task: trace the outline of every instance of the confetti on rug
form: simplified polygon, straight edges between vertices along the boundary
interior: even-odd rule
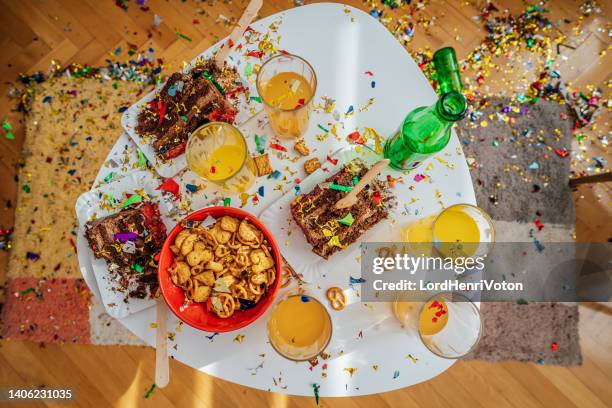
[[[15,216],[15,228],[8,272],[6,304],[2,307],[0,336],[14,339],[51,343],[138,344],[134,336],[106,314],[97,299],[92,298],[86,284],[82,281],[76,253],[75,238],[77,224],[74,212],[74,203],[79,195],[90,189],[98,170],[121,131],[119,111],[139,99],[143,91],[143,84],[112,79],[84,78],[59,76],[37,84],[28,91],[29,103],[26,110],[26,137],[23,149],[24,165],[19,174],[19,190]]]

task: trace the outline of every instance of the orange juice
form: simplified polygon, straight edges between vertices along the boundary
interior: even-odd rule
[[[480,238],[479,228],[475,220],[468,214],[464,212],[459,208],[452,207],[441,213],[437,219],[433,228],[433,235],[436,240],[442,242],[469,242],[474,243],[479,242]]]
[[[419,310],[422,305],[422,302],[414,301],[406,301],[398,300],[393,303],[393,311],[396,317],[399,321],[403,327],[409,328],[412,327],[416,327],[413,324],[416,320],[418,316]]]
[[[194,131],[188,141],[186,152],[188,167],[200,177],[217,185],[222,189],[231,192],[240,193],[244,192],[251,187],[255,180],[256,169],[253,161],[248,151],[246,142],[238,129],[226,123],[218,122],[211,122]]]
[[[316,75],[312,66],[302,58],[295,55],[285,54],[280,54],[271,58],[263,64],[257,75],[256,85],[258,93],[262,100],[270,125],[278,138],[296,138],[302,135],[307,130],[309,119],[309,111],[312,104],[312,100],[316,92],[317,82]]]
[[[310,100],[314,91],[304,76],[294,72],[280,72],[272,77],[262,85],[261,96],[267,103],[265,107],[272,128],[277,136],[285,138],[299,137],[305,132],[308,126],[309,118],[309,107],[305,106]]]
[[[437,300],[431,300],[426,303],[421,311],[419,318],[419,332],[423,335],[433,335],[441,331],[446,325],[448,321],[448,309],[445,302]]]
[[[478,248],[478,244],[480,240],[480,232],[478,224],[471,215],[463,211],[461,206],[453,206],[442,212],[437,218],[433,226],[433,239],[436,244],[437,250],[443,255],[449,257],[467,257],[474,256]]]
[[[473,207],[457,205],[446,209],[439,214],[433,215],[417,221],[407,227],[403,232],[403,236],[404,240],[412,244],[410,248],[426,255],[431,255],[431,246],[427,243],[434,243],[438,252],[445,256],[454,257],[466,257],[473,256],[478,248],[478,244],[481,238],[479,225],[472,215],[465,210]]]
[[[312,97],[312,89],[306,78],[299,74],[294,72],[281,72],[271,77],[262,87],[263,94],[261,96],[273,107],[285,110],[292,110],[303,106]]]
[[[315,299],[306,295],[292,295],[281,301],[274,309],[268,322],[268,335],[271,344],[280,354],[289,359],[302,361],[314,358],[324,350],[331,338],[332,328],[331,318],[323,305]]]

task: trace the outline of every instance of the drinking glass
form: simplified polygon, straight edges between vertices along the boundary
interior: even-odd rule
[[[419,336],[425,346],[433,353],[443,358],[456,359],[464,356],[473,350],[480,340],[482,329],[482,323],[479,308],[465,296],[455,292],[443,292],[433,296],[421,306],[418,325]],[[428,325],[429,319],[439,319],[443,316],[437,310],[443,310],[447,318],[446,323],[440,331],[431,330],[431,325]],[[445,307],[439,308],[442,303]]]
[[[332,320],[326,308],[319,300],[307,294],[294,292],[288,294],[275,305],[267,324],[268,338],[271,345],[281,356],[294,361],[305,361],[313,359],[323,352],[330,342],[332,334]]]
[[[305,60],[299,56],[287,54],[280,54],[271,58],[262,65],[257,75],[256,84],[258,93],[261,98],[271,126],[277,137],[286,139],[297,138],[303,135],[308,127],[310,110],[317,86],[317,79],[313,67]],[[300,97],[291,91],[292,86],[287,86],[287,81],[292,81],[292,85],[297,85]],[[287,80],[280,81],[279,74]],[[285,92],[285,87],[290,88]]]
[[[242,193],[249,189],[254,183],[256,176],[256,167],[248,150],[246,140],[240,131],[232,125],[224,122],[210,122],[200,127],[193,132],[186,145],[186,155],[188,167],[201,178],[216,185],[221,189],[233,193]]]
[[[491,246],[495,241],[495,230],[493,222],[487,213],[479,207],[469,204],[455,204],[438,213],[419,220],[407,226],[403,231],[403,239],[410,244],[410,249],[419,253],[431,255],[434,249],[440,255],[450,257],[462,257],[485,256],[489,253]]]

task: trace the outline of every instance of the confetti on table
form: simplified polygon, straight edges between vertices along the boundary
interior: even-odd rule
[[[413,354],[409,354],[404,358],[409,359],[414,363],[417,363],[418,359],[413,356],[411,355]]]
[[[251,57],[253,57],[261,59],[263,56],[263,51],[250,51],[246,53],[246,56]]]
[[[197,185],[190,184],[186,184],[185,186],[188,191],[192,193],[198,192],[199,188]]]
[[[397,379],[400,375],[400,371],[399,370],[395,370],[394,374],[393,375],[393,379]]]
[[[271,143],[269,147],[272,149],[284,152],[287,152],[287,149],[283,146],[279,144],[275,143]]]
[[[143,197],[139,194],[133,194],[123,202],[120,206],[120,208],[125,208],[131,205],[139,203],[143,201]]]
[[[176,199],[180,199],[180,188],[178,184],[173,178],[168,178],[161,184],[156,188],[156,190],[161,191],[172,194],[175,200]]]
[[[313,384],[313,392],[315,397],[316,403],[318,406],[319,404],[319,391],[320,387],[317,383]]]
[[[245,67],[244,73],[246,77],[250,77],[252,75],[253,71],[253,65],[249,62],[248,61]]]
[[[415,182],[419,182],[427,178],[428,177],[422,174],[416,174],[413,179]]]
[[[241,334],[239,334],[232,340],[235,342],[240,344],[244,341],[245,335]]]
[[[138,159],[138,167],[143,168],[145,168],[147,164],[147,160],[143,153],[140,149],[137,149]]]
[[[229,207],[231,204],[231,198],[229,197],[227,197],[223,199],[223,203],[224,207]]]
[[[358,368],[344,368],[343,371],[345,371],[349,373],[351,378],[358,370]]]
[[[387,175],[387,181],[390,187],[393,188],[395,187],[398,182],[403,184],[404,182],[402,177],[395,178],[390,175]]]
[[[211,342],[215,340],[213,339],[221,333],[217,332],[216,332],[211,335],[206,335],[205,337],[211,341]]]
[[[338,159],[334,159],[332,158],[328,155],[327,154],[326,159],[327,161],[334,165],[337,165],[338,161]]]
[[[255,133],[255,138],[254,138],[256,146],[256,149],[259,154],[263,154],[265,151],[265,136],[260,136],[256,134]]]
[[[366,279],[362,278],[363,277],[357,278],[355,278],[351,276],[349,276],[349,284],[356,284],[365,283],[366,281]]]

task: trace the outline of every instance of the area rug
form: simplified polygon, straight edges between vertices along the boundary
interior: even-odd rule
[[[95,79],[78,79],[61,77],[36,86],[26,121],[26,140],[24,148],[24,166],[19,177],[21,188],[17,205],[14,241],[8,276],[7,302],[2,311],[2,337],[41,342],[109,344],[139,344],[138,340],[104,312],[102,305],[90,293],[81,277],[75,253],[74,237],[76,224],[73,209],[76,198],[90,187],[103,160],[120,133],[120,111],[138,99],[142,85],[119,81],[115,87]],[[525,241],[537,236],[543,240],[559,241],[572,240],[573,208],[567,181],[569,159],[554,151],[565,152],[570,149],[571,121],[562,119],[567,110],[564,105],[543,101],[535,105],[512,106],[503,100],[491,100],[483,112],[489,123],[487,129],[481,126],[481,118],[465,121],[459,132],[471,171],[478,202],[495,220],[500,241]],[[483,304],[484,336],[472,358],[487,360],[509,359],[568,365],[580,363],[577,326],[579,314],[575,305],[549,304],[505,304]],[[534,223],[536,217],[545,227],[540,232]],[[532,136],[536,143],[516,143],[517,139],[529,140]],[[545,135],[546,143],[537,143],[540,135]],[[514,117],[513,122],[504,120],[505,116]],[[529,317],[539,315],[537,323]],[[510,105],[509,115],[502,111]]]
[[[64,75],[45,81],[29,89],[26,120],[26,134],[22,158],[24,164],[17,179],[20,187],[16,208],[14,233],[6,286],[6,303],[2,309],[0,334],[4,338],[42,342],[111,344],[136,342],[136,338],[106,314],[96,298],[92,297],[80,274],[75,245],[76,223],[73,205],[80,194],[90,189],[98,170],[121,131],[120,121],[122,108],[138,100],[143,91],[143,83],[105,79],[102,74],[87,78],[68,77]]]
[[[572,131],[575,118],[566,104],[543,100],[533,104],[519,104],[508,99],[492,98],[458,128],[458,132],[469,165],[478,203],[493,219],[496,229],[498,242],[532,243],[544,249],[547,242],[571,242],[574,228],[574,210],[569,183]],[[510,359],[568,366],[581,364],[578,325],[578,308],[577,304],[519,302],[488,303],[481,303],[484,328],[483,336],[477,348],[468,358],[494,361]],[[516,260],[516,270],[520,271],[525,258]]]

